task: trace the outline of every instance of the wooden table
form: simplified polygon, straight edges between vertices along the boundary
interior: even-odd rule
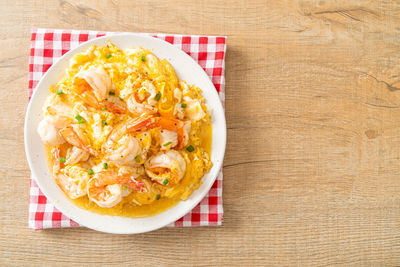
[[[46,1],[3,0],[0,6],[0,82],[1,86],[0,113],[1,174],[0,189],[0,265],[66,265],[71,266],[94,265],[178,266],[182,265],[205,266],[263,266],[384,265],[400,265],[400,3],[396,1],[275,0],[271,1],[153,1],[141,4],[137,1],[92,1],[74,0]],[[35,232],[27,227],[28,214],[29,170],[24,154],[23,125],[27,102],[27,82],[30,27],[90,29],[110,31],[155,32],[218,35],[228,35],[226,67],[226,113],[228,129],[228,141],[224,167],[224,222],[222,227],[170,228],[133,236],[109,235],[86,229],[58,229]]]

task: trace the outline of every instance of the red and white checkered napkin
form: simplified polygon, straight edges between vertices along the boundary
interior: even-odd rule
[[[29,62],[29,99],[34,89],[43,75],[53,63],[69,50],[76,47],[81,43],[101,36],[113,34],[109,32],[67,30],[45,29],[33,29],[32,32]],[[147,34],[166,41],[180,48],[198,62],[201,67],[206,71],[216,88],[223,104],[225,99],[224,88],[225,81],[224,77],[226,42],[226,37],[218,36],[201,36],[166,34]],[[204,226],[221,225],[223,216],[222,195],[222,170],[221,170],[214,184],[209,192],[206,196],[193,210],[177,221],[169,225],[170,227],[181,226]],[[53,206],[41,191],[32,176],[31,179],[29,212],[29,227],[36,230],[48,228],[69,227],[76,227],[81,226],[64,215]]]

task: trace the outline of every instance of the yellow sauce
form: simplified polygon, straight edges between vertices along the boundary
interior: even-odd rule
[[[155,215],[160,213],[176,205],[180,200],[178,199],[165,199],[163,198],[154,202],[150,204],[138,206],[129,201],[130,196],[125,197],[120,203],[115,206],[111,208],[104,208],[100,207],[93,202],[86,196],[77,199],[72,200],[76,205],[84,209],[97,213],[105,215],[118,216],[129,217],[134,218],[147,217]]]
[[[119,204],[111,208],[104,208],[100,207],[93,202],[86,196],[75,199],[70,199],[67,195],[66,197],[76,205],[81,208],[96,213],[104,215],[128,217],[133,218],[139,218],[153,216],[163,212],[178,204],[182,200],[179,198],[162,198],[149,204],[138,206],[140,205],[133,204],[132,199],[132,194],[123,199]],[[212,136],[212,128],[211,124],[205,124],[202,128],[202,141],[201,145],[211,156]],[[53,165],[50,146],[45,145],[45,149],[47,153],[50,173],[52,171],[52,165]],[[191,181],[187,174],[180,183],[180,187],[184,188],[191,185]],[[197,188],[202,184],[199,183],[193,186]],[[190,168],[189,164],[188,168]]]
[[[95,137],[92,125],[84,123],[86,134],[95,149],[99,150],[104,142],[107,135],[105,127],[114,127],[123,121],[127,120],[128,115],[117,115],[110,112],[106,109],[101,109],[90,107],[82,101],[81,96],[74,81],[76,74],[83,69],[87,69],[91,66],[107,66],[112,81],[115,86],[113,95],[120,97],[120,101],[127,102],[121,96],[129,96],[136,92],[139,96],[140,88],[128,83],[130,79],[135,82],[140,76],[143,81],[150,80],[161,94],[158,106],[159,116],[174,118],[174,108],[177,101],[174,95],[174,89],[179,88],[183,95],[192,99],[198,100],[206,114],[202,120],[191,120],[191,132],[187,145],[193,145],[195,151],[190,152],[185,148],[177,150],[186,161],[186,171],[179,183],[165,186],[152,181],[147,177],[143,178],[152,184],[148,193],[142,193],[134,191],[122,198],[121,202],[110,208],[102,208],[89,199],[87,195],[76,199],[72,199],[66,195],[74,204],[84,209],[101,214],[136,218],[152,216],[162,212],[174,206],[180,201],[185,201],[193,191],[200,186],[203,175],[209,171],[212,165],[211,159],[212,133],[211,117],[208,113],[207,108],[201,95],[201,89],[185,83],[177,78],[171,65],[165,60],[152,59],[149,51],[141,49],[134,55],[128,55],[110,43],[104,47],[92,47],[86,52],[74,56],[67,71],[67,75],[55,85],[51,86],[49,96],[53,95],[53,101],[57,101],[65,105],[72,107],[78,102],[85,106],[89,112],[99,114],[98,121],[103,120],[104,128],[101,135]],[[47,153],[50,172],[53,173],[54,158],[51,152],[53,147],[45,145]],[[120,69],[128,65],[136,70],[135,74],[127,74]],[[60,151],[65,151],[72,145],[66,144],[60,146]],[[104,159],[104,155],[100,155],[92,161],[98,163]],[[118,167],[110,163],[109,170]],[[146,152],[153,155],[158,151]],[[76,116],[71,119],[76,123]],[[189,104],[186,108],[185,114],[189,108]],[[62,93],[57,93],[60,88]],[[152,143],[150,150],[154,148]],[[54,177],[56,184],[58,179]]]

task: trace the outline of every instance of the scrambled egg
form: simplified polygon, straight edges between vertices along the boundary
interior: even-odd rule
[[[187,198],[201,183],[201,178],[213,167],[210,159],[211,147],[211,119],[201,93],[201,89],[179,80],[169,62],[164,59],[160,60],[149,51],[139,47],[121,50],[110,42],[105,46],[92,46],[85,52],[75,55],[71,60],[63,78],[50,88],[50,93],[43,107],[44,118],[38,126],[38,131],[49,153],[49,162],[55,180],[68,197],[74,200],[77,205],[93,211],[105,214],[134,217],[154,215]]]

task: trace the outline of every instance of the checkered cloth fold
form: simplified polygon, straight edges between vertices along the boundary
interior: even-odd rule
[[[42,76],[49,68],[56,61],[67,52],[82,43],[97,37],[113,34],[112,32],[87,31],[83,30],[71,30],[43,29],[32,29],[30,56],[29,59],[29,90],[28,88],[29,99]],[[146,34],[166,41],[181,49],[193,58],[206,72],[209,76],[218,92],[223,105],[225,100],[224,87],[225,82],[224,75],[226,43],[226,37],[220,36],[202,36],[167,34]],[[30,191],[29,216],[29,227],[36,230],[48,228],[71,227],[79,227],[80,225],[67,217],[55,208],[53,204],[49,202],[36,183],[31,176]],[[185,226],[204,226],[221,225],[223,216],[222,195],[222,169],[215,182],[206,197],[190,212],[175,222],[169,225],[170,227]]]

